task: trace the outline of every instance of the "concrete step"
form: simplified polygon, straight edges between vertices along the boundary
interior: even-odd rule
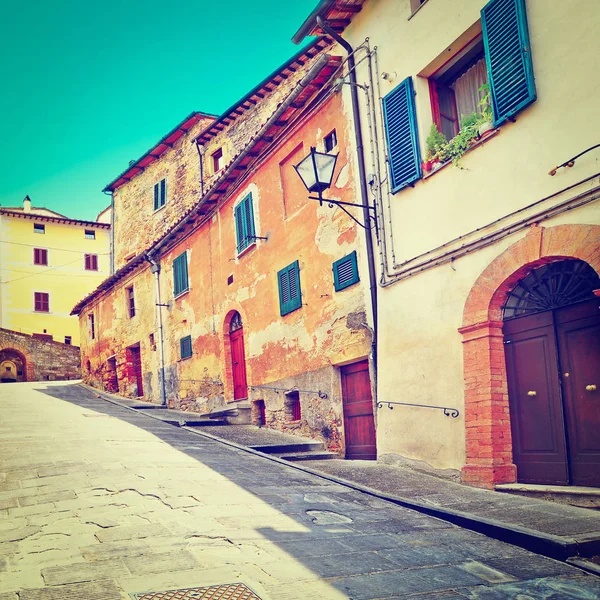
[[[579,486],[560,486],[515,483],[511,484],[499,484],[495,486],[496,491],[510,494],[517,495],[585,508],[600,509],[600,488],[596,488]]]
[[[294,442],[277,444],[255,445],[248,446],[252,449],[269,454],[281,454],[285,453],[288,454],[305,452],[318,451],[324,450],[324,444],[320,442]]]
[[[322,451],[309,451],[303,452],[274,454],[279,458],[285,460],[294,462],[299,461],[322,460],[340,459],[339,455],[333,452],[324,450]]]

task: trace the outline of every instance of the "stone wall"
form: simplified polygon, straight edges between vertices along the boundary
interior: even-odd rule
[[[81,377],[80,354],[79,347],[65,344],[40,338],[6,329],[0,328],[0,362],[4,369],[2,379],[6,381],[10,378],[10,374],[14,373],[15,381],[37,381],[77,379]],[[12,367],[9,372],[7,366]]]

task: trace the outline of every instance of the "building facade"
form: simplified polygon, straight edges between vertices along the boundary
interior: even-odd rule
[[[323,439],[331,449],[368,459],[376,455],[368,357],[371,341],[365,306],[365,261],[355,223],[343,211],[311,201],[293,167],[314,147],[339,154],[329,197],[348,202],[355,198],[346,118],[341,99],[332,86],[342,60],[328,52],[329,41],[318,38],[216,119],[207,115],[177,127],[178,137],[162,138],[171,145],[153,149],[106,188],[113,193],[115,273],[73,309],[80,318],[84,380],[103,389],[183,409],[206,413],[233,407],[249,410],[255,423]]]
[[[587,75],[597,70],[599,13],[593,0],[553,3],[536,0],[465,0],[458,2],[431,0],[323,0],[293,38],[299,43],[308,34],[323,34],[330,24],[353,50],[357,86],[344,86],[344,101],[348,111],[355,88],[360,110],[359,123],[365,142],[370,203],[376,208],[379,220],[378,303],[378,381],[377,442],[380,455],[425,461],[434,468],[460,470],[465,483],[486,487],[504,483],[600,485],[600,344],[599,298],[593,293],[600,288],[599,120],[595,108],[600,81]]]
[[[32,207],[30,199],[26,196],[22,207],[0,207],[0,327],[31,335],[44,335],[47,339],[66,344],[79,345],[79,321],[70,314],[73,304],[96,287],[109,274],[110,256],[110,224],[72,219],[48,209]]]

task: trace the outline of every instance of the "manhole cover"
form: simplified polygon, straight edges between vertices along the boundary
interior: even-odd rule
[[[236,583],[208,587],[183,589],[157,592],[146,592],[131,595],[136,600],[262,600],[244,584]]]

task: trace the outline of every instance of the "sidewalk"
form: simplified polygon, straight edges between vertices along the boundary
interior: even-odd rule
[[[589,557],[600,554],[600,512],[551,502],[470,487],[405,468],[385,465],[372,461],[319,460],[294,463],[294,468],[326,477],[331,480],[394,502],[399,505],[452,522],[461,526],[560,560],[576,557]],[[296,436],[272,430],[250,426],[226,426],[193,429],[195,433],[214,439],[221,439],[239,448],[305,440]],[[129,407],[132,401],[113,395],[98,393],[104,398]],[[272,460],[279,460],[272,456],[267,456]]]

